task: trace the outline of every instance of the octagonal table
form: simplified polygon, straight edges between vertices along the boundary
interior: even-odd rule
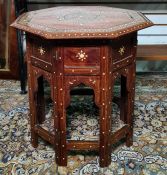
[[[15,28],[20,29],[26,32],[27,50],[28,76],[29,96],[31,127],[31,140],[34,147],[38,146],[38,135],[54,145],[56,156],[56,161],[58,165],[67,166],[67,150],[98,150],[100,158],[100,166],[104,167],[109,165],[111,161],[111,149],[112,145],[125,136],[127,146],[131,146],[133,142],[132,140],[133,134],[133,116],[135,85],[135,73],[137,37],[137,31],[150,26],[153,24],[146,17],[139,12],[129,10],[98,6],[62,6],[47,9],[29,12],[22,15],[12,24]],[[95,141],[67,140],[66,135],[67,130],[66,125],[66,110],[70,103],[70,90],[80,84],[84,84],[92,88],[94,92],[94,100],[100,111],[100,124],[99,139]],[[54,103],[54,114],[53,112],[54,127],[51,133],[40,126],[45,121],[44,106],[44,93],[43,80],[45,79],[49,82],[51,89],[51,97]],[[113,125],[112,120],[111,106],[112,101],[116,102],[120,108],[120,117],[125,125],[116,131],[111,130]],[[114,83],[117,77],[121,77],[121,98],[114,98],[113,93],[113,89]]]

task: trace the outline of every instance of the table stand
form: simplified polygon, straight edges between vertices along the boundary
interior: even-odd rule
[[[141,14],[130,10],[116,9],[108,7],[80,7],[59,7],[31,12],[23,15],[12,25],[27,32],[27,53],[28,75],[31,130],[31,140],[34,147],[38,147],[38,136],[54,145],[55,151],[55,158],[58,165],[63,166],[67,166],[67,154],[69,150],[98,150],[100,158],[99,161],[101,167],[107,167],[111,162],[111,153],[113,144],[117,142],[122,138],[126,138],[126,145],[131,146],[133,142],[133,116],[135,85],[135,64],[137,40],[137,30],[147,27],[153,24]],[[66,115],[66,110],[70,103],[70,90],[81,84],[91,87],[94,93],[94,100],[96,105],[100,111],[100,129],[99,140],[95,141],[67,140]],[[54,121],[53,132],[49,132],[41,126],[45,120],[44,87],[43,83],[44,79],[48,81],[51,89],[51,97],[54,104],[54,110],[53,117]],[[117,131],[112,132],[112,127],[114,123],[112,123],[112,101],[118,104],[120,108],[120,117],[125,125]],[[115,80],[121,76],[121,98],[114,97],[113,90]]]

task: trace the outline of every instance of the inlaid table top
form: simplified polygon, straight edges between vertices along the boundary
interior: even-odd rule
[[[43,37],[49,39],[77,38],[115,38],[125,34],[145,28],[151,26],[152,22],[148,20],[145,16],[138,12],[131,10],[122,9],[102,6],[58,6],[60,7],[49,8],[41,10],[33,11],[25,13],[18,18],[12,25],[17,28]]]

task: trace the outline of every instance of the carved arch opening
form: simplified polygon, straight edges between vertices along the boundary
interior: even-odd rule
[[[114,77],[113,84],[114,84],[112,106],[112,128],[113,132],[115,132],[121,128],[126,124],[126,115],[127,105],[126,103],[128,90],[127,77],[127,73],[125,72],[120,72],[120,73],[115,75]]]
[[[79,140],[92,141],[99,140],[99,116],[100,114],[99,107],[96,105],[97,99],[95,95],[95,90],[87,83],[79,82],[74,83],[76,84],[71,84],[68,89],[68,95],[69,97],[68,102],[66,107],[66,111],[67,117],[66,115],[67,135],[67,140]]]
[[[38,74],[36,77],[36,85],[37,85],[35,93],[35,98],[36,104],[35,109],[36,107],[37,124],[40,124],[44,129],[49,130],[49,128],[47,128],[53,124],[47,126],[47,123],[54,122],[52,121],[53,111],[53,100],[51,84],[51,80],[45,76],[41,74]]]

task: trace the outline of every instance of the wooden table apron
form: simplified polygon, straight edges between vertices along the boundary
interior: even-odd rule
[[[31,131],[31,140],[34,147],[38,147],[38,135],[54,145],[55,149],[56,159],[57,164],[61,166],[67,166],[67,154],[68,150],[98,150],[100,158],[100,166],[103,167],[108,166],[111,162],[111,149],[112,145],[122,138],[126,136],[126,146],[132,146],[133,128],[133,112],[134,104],[135,82],[135,63],[137,39],[137,32],[133,32],[114,39],[72,39],[60,39],[47,40],[29,33],[27,33],[27,52],[28,74],[29,99],[30,107]],[[99,141],[66,141],[66,109],[70,103],[70,89],[82,83],[90,87],[94,90],[94,99],[96,104],[100,110],[100,134]],[[54,103],[54,128],[55,134],[52,134],[43,129],[40,125],[45,119],[44,102],[44,96],[43,77],[49,82],[51,89],[51,97]],[[111,130],[112,121],[111,123],[112,115],[111,116],[112,99],[120,105],[120,116],[126,125],[114,133]],[[113,87],[115,80],[121,75],[121,99],[115,99],[113,95]]]

